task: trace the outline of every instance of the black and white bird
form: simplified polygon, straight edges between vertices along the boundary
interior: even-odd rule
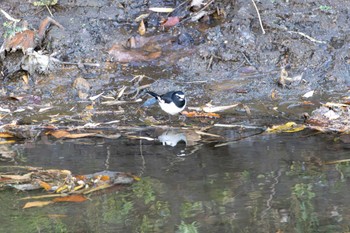
[[[162,110],[169,114],[174,115],[179,113],[184,110],[184,109],[186,105],[186,101],[184,93],[181,91],[172,91],[162,95],[159,95],[153,92],[148,91],[147,93],[156,98]]]

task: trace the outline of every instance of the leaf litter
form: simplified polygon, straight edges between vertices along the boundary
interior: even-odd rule
[[[54,198],[49,201],[41,201],[27,202],[23,208],[40,207],[59,202],[82,202],[88,199],[86,195],[118,185],[128,185],[141,179],[129,173],[108,171],[103,171],[91,174],[81,175],[73,175],[71,171],[67,170],[44,169],[39,167],[2,166],[0,170],[7,170],[0,173],[0,187],[4,188],[9,187],[23,191],[43,189],[49,194],[45,195],[24,197],[22,200],[35,199]]]

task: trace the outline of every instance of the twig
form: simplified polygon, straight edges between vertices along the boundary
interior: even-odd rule
[[[262,33],[265,34],[265,31],[263,27],[261,17],[258,9],[254,1],[255,0],[252,0],[254,6],[256,10],[258,17],[261,29],[262,29]]]
[[[240,128],[253,129],[257,129],[266,130],[266,127],[254,126],[245,125],[233,124],[214,124],[215,127],[233,128]]]
[[[5,17],[9,20],[13,21],[17,23],[21,21],[18,19],[16,19],[11,16],[6,12],[0,8],[1,13],[4,14]]]
[[[52,17],[54,17],[51,11],[48,6],[49,5],[45,5],[47,9],[51,16]]]
[[[71,65],[82,66],[80,65],[87,66],[96,67],[100,67],[100,64],[98,63],[80,63],[68,62],[64,62],[57,59],[55,59],[55,62],[57,62],[64,65]]]
[[[308,39],[313,42],[322,44],[326,44],[328,42],[317,40],[309,36],[304,33],[295,31],[288,31],[289,33],[293,33],[298,34]]]

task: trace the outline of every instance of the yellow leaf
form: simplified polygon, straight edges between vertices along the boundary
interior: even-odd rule
[[[0,145],[3,144],[9,144],[17,142],[14,140],[7,140],[5,141],[0,141]]]
[[[132,176],[135,181],[140,181],[141,179],[139,176],[133,175]]]
[[[54,202],[50,201],[35,201],[33,202],[28,202],[24,205],[23,209],[34,207],[42,207],[50,204]]]
[[[68,186],[65,184],[61,186],[56,190],[56,193],[62,193],[64,191],[68,190]]]
[[[139,25],[138,32],[142,37],[146,32],[146,28],[143,20],[142,19]]]
[[[10,138],[14,137],[14,135],[10,133],[6,132],[0,132],[0,138]]]
[[[270,126],[266,131],[266,132],[273,133],[286,132],[291,133],[301,131],[305,129],[305,125],[299,125],[294,122],[287,122],[286,124],[282,125],[275,125],[270,128]]]

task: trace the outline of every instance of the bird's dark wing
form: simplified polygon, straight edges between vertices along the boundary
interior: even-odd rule
[[[161,99],[166,103],[170,103],[173,102],[173,96],[175,93],[176,92],[172,91],[170,92],[169,92],[165,94],[161,95]]]

